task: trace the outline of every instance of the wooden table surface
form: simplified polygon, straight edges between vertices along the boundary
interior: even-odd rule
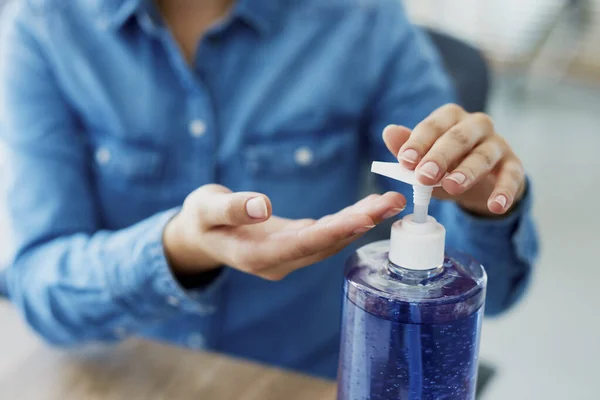
[[[42,346],[33,352],[17,367],[0,377],[0,399],[17,400],[189,400],[334,400],[336,391],[334,383],[258,365],[214,354],[194,352],[165,345],[135,340],[112,347],[100,347],[74,351],[57,350]]]

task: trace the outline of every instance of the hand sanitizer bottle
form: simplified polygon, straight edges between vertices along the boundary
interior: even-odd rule
[[[445,253],[445,228],[427,213],[433,187],[421,185],[417,180],[414,171],[407,170],[397,163],[374,162],[372,172],[413,185],[414,192],[414,213],[393,224],[390,241],[376,242],[362,247],[347,261],[340,359],[338,377],[338,400],[470,400],[475,398],[479,344],[485,297],[487,278],[482,266],[467,256],[454,252]]]

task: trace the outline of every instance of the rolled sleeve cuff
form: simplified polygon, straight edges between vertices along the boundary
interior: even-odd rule
[[[170,267],[166,257],[163,242],[163,233],[165,225],[179,212],[179,208],[175,208],[156,215],[145,221],[137,226],[139,235],[137,235],[131,262],[120,265],[129,272],[119,271],[115,274],[120,296],[135,313],[145,316],[151,315],[162,316],[167,316],[175,312],[184,312],[205,315],[210,315],[216,311],[217,295],[228,274],[227,268],[223,270],[212,282],[201,289],[187,291],[179,284]]]

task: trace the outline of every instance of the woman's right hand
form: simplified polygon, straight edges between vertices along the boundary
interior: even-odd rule
[[[263,194],[248,192],[233,193],[223,186],[211,184],[199,188],[187,197],[180,213],[165,226],[163,241],[166,255],[174,272],[179,275],[203,272],[225,265],[270,280],[280,280],[295,270],[315,263],[335,254],[383,220],[399,214],[406,206],[406,199],[398,193],[390,192],[383,195],[371,195],[351,206],[335,214],[326,216],[318,220],[309,219],[293,220],[273,216],[270,200]]]

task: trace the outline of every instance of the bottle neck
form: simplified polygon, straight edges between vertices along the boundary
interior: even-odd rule
[[[424,284],[441,274],[444,269],[443,264],[436,268],[427,270],[413,270],[409,269],[396,265],[390,261],[388,261],[387,270],[390,275],[395,279],[401,281],[406,284],[415,285]]]

